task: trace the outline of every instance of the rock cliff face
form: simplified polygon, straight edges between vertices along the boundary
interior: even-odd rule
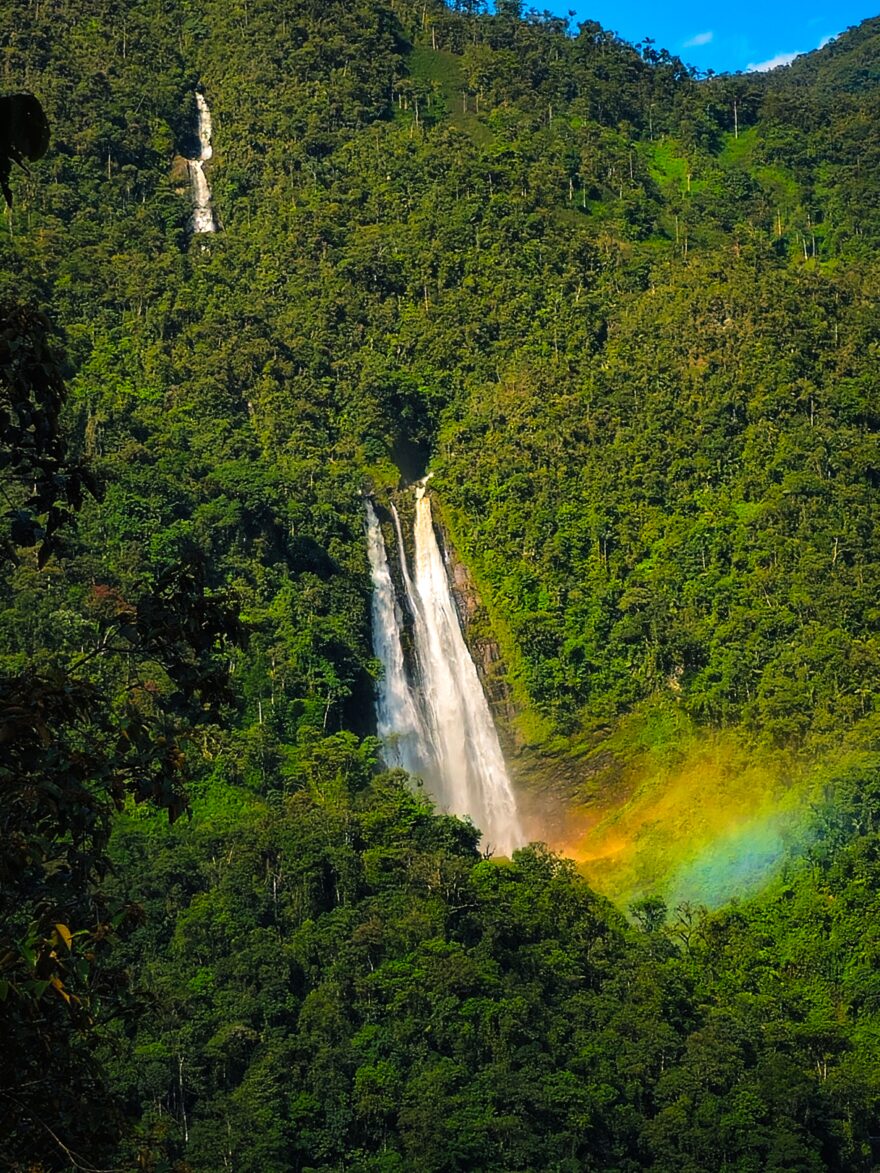
[[[479,674],[506,749],[511,749],[513,738],[511,725],[515,715],[512,692],[506,678],[506,667],[502,659],[499,646],[492,636],[486,611],[469,571],[456,554],[448,533],[441,521],[435,523],[451,587],[467,644]]]

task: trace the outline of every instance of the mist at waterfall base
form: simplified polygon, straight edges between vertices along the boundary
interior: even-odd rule
[[[550,845],[573,859],[592,886],[622,906],[644,896],[661,896],[672,910],[685,901],[713,908],[754,895],[789,867],[797,867],[814,839],[813,802],[822,791],[834,763],[801,763],[798,771],[787,761],[742,742],[734,730],[700,730],[681,717],[675,741],[634,751],[594,803],[571,812],[566,832]],[[638,741],[634,718],[619,736]]]
[[[392,578],[382,530],[373,505],[366,501],[367,546],[373,586],[372,609],[373,651],[383,668],[376,699],[377,727],[388,766],[400,766],[421,778],[440,809],[470,818],[483,833],[482,848],[505,855],[526,842],[489,706],[466,644],[434,528],[429,496],[422,482],[415,488],[414,565],[410,575],[400,518],[391,505],[404,600],[411,624],[414,661],[408,668],[403,648],[404,617]]]
[[[672,908],[695,898],[710,907],[720,907],[733,897],[744,898],[757,893],[767,884],[791,856],[794,842],[801,828],[797,819],[790,812],[770,811],[765,814],[728,828],[715,839],[679,865],[671,878],[667,891],[667,900]]]

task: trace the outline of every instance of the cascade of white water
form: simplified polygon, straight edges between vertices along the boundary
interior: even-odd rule
[[[425,775],[430,763],[430,738],[422,720],[406,675],[401,640],[402,622],[389,569],[382,531],[370,500],[366,504],[367,547],[373,585],[372,602],[372,633],[374,654],[384,667],[384,673],[378,685],[376,705],[378,733],[383,743],[384,758],[388,767],[399,766],[413,773]]]
[[[491,714],[474,664],[466,646],[433,525],[430,501],[423,481],[416,490],[414,575],[408,568],[400,518],[392,503],[401,574],[408,608],[412,614],[418,678],[414,691],[407,678],[400,636],[402,621],[395,595],[381,529],[370,501],[366,503],[368,550],[373,585],[372,616],[374,653],[386,669],[377,691],[377,725],[388,765],[399,765],[421,776],[441,808],[470,817],[483,832],[485,847],[507,854],[525,842],[516,806]]]
[[[513,793],[490,712],[475,666],[465,642],[433,524],[430,500],[423,481],[416,489],[415,540],[415,563],[413,581],[416,617],[415,632],[424,707],[432,728],[441,791],[435,796],[453,812],[470,815],[484,833],[484,845],[506,854],[525,842]]]
[[[212,157],[213,150],[211,145],[212,125],[211,114],[202,92],[196,91],[195,95],[198,114],[198,126],[200,146],[200,157],[187,160],[193,203],[192,229],[194,233],[212,233],[217,230],[211,205],[211,192],[204,173],[203,164]]]

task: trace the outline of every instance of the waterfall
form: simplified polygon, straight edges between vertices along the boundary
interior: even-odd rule
[[[202,92],[196,91],[195,96],[198,115],[198,125],[200,152],[198,157],[187,160],[194,209],[191,224],[194,233],[212,233],[217,230],[211,204],[211,193],[202,165],[212,157],[213,152],[211,144],[212,127],[211,114]]]
[[[453,811],[470,815],[483,830],[487,844],[506,854],[524,842],[514,798],[489,707],[474,664],[465,642],[433,524],[430,499],[423,483],[416,487],[414,583],[423,622],[415,626],[422,675],[422,690],[436,739],[439,772],[445,784],[442,797]]]
[[[484,833],[484,845],[507,855],[525,841],[491,713],[462,631],[434,528],[430,500],[423,481],[417,488],[414,536],[415,552],[413,576],[409,573],[399,516],[392,506],[402,576],[408,607],[412,614],[417,666],[417,685],[414,698],[405,674],[400,638],[400,618],[382,542],[381,559],[374,550],[369,554],[373,578],[373,640],[375,653],[386,669],[377,700],[377,721],[382,739],[393,729],[392,752],[418,735],[422,768],[412,771],[420,774],[441,808],[470,817]],[[376,515],[368,504],[368,535]],[[399,691],[403,685],[408,689],[405,698]]]
[[[401,639],[402,621],[388,564],[381,528],[371,503],[366,501],[367,544],[373,587],[371,610],[374,653],[384,666],[384,674],[378,685],[376,706],[378,733],[383,743],[384,757],[388,767],[399,766],[415,774],[426,774],[430,759],[430,738],[419,713],[406,674]]]

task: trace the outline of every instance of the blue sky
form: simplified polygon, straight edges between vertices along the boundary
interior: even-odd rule
[[[578,0],[568,4],[554,0],[553,3],[534,3],[535,8],[547,7],[560,14],[574,8],[576,21],[592,19],[617,32],[627,40],[635,42],[650,36],[656,43],[656,48],[666,48],[701,70],[736,71],[788,61],[795,53],[808,52],[848,27],[880,12],[880,0],[875,0],[874,6],[857,4],[847,0],[834,4],[812,0],[796,3],[791,0],[768,4],[749,0],[717,7],[688,0],[670,7],[646,0]]]

